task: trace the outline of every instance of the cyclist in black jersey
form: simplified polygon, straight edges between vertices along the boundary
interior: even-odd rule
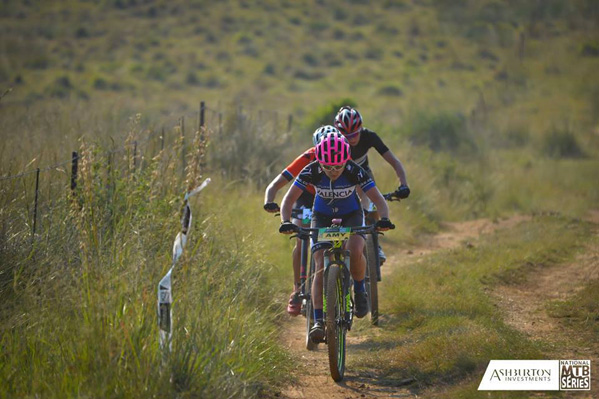
[[[383,142],[375,132],[365,128],[360,113],[355,109],[345,106],[340,109],[335,118],[334,125],[345,137],[349,142],[351,150],[351,159],[359,165],[375,180],[372,171],[369,166],[367,153],[369,149],[374,147],[377,151],[393,168],[399,180],[399,186],[397,191],[399,198],[407,198],[410,193],[405,170],[403,164]],[[369,198],[360,192],[360,197],[363,209],[368,209],[369,203]],[[386,256],[379,246],[379,255],[381,264],[386,260]]]

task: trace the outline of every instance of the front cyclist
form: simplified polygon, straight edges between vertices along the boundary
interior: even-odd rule
[[[265,190],[264,203],[264,208],[267,212],[274,213],[279,212],[279,206],[274,200],[278,191],[299,174],[304,167],[315,160],[315,146],[311,147],[299,156],[278,175],[270,183]],[[292,265],[294,273],[294,288],[290,296],[287,308],[287,312],[292,316],[298,316],[301,310],[301,301],[298,295],[300,288],[301,240],[298,238],[292,252]],[[311,209],[313,205],[315,192],[313,186],[308,186],[294,204],[293,208],[300,209],[302,208]],[[325,134],[337,130],[330,126],[324,126],[317,129],[313,134],[313,144],[316,146]],[[300,219],[293,218],[293,221],[296,225],[305,227]]]
[[[397,192],[399,198],[407,198],[410,193],[408,186],[405,169],[400,161],[384,143],[376,133],[363,127],[362,117],[358,111],[348,106],[344,106],[338,112],[334,120],[334,125],[345,137],[348,141],[351,147],[351,159],[366,170],[370,177],[374,180],[373,174],[369,166],[367,153],[370,148],[374,147],[377,151],[394,169],[400,183]],[[379,257],[382,264],[387,258],[386,257],[379,246]],[[362,198],[364,208],[368,209],[367,198]]]
[[[364,219],[360,201],[356,192],[356,187],[360,187],[367,196],[378,208],[382,219],[376,223],[379,230],[383,231],[394,227],[388,218],[388,208],[386,202],[370,177],[362,168],[350,159],[350,144],[336,129],[327,134],[316,147],[316,160],[303,169],[283,199],[281,211],[282,222],[279,231],[288,235],[298,228],[290,221],[292,205],[311,184],[316,190],[311,227],[327,227],[331,225],[334,218],[341,218],[343,226],[363,226]],[[350,252],[350,271],[354,281],[355,309],[355,316],[362,319],[368,312],[368,304],[364,281],[366,261],[363,254],[364,238],[359,235],[353,235],[348,241],[347,246]],[[323,308],[323,283],[322,272],[324,263],[323,250],[331,246],[331,242],[314,242],[312,248],[316,271],[312,287],[315,324],[310,332],[310,338],[315,342],[320,342],[324,337]]]

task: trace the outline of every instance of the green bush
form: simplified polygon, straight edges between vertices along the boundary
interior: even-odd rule
[[[314,130],[323,125],[330,125],[332,124],[337,113],[341,107],[346,106],[356,107],[357,103],[353,99],[349,98],[344,98],[337,101],[332,102],[317,109],[305,118],[307,122],[307,130]]]
[[[599,57],[599,42],[593,42],[591,43],[586,43],[581,46],[581,50],[580,51],[581,55],[591,57]]]
[[[476,148],[474,139],[466,124],[466,117],[461,113],[443,112],[431,114],[423,112],[419,112],[410,120],[407,134],[412,143],[418,145],[424,145],[436,152],[443,151],[455,152],[472,150]]]
[[[93,88],[97,90],[107,90],[109,87],[107,80],[101,77],[97,77],[99,78],[94,79],[93,84]]]
[[[65,98],[69,96],[71,92],[74,88],[68,76],[64,75],[59,77],[55,79],[55,81],[46,87],[45,92],[48,96],[59,98]]]
[[[379,89],[378,93],[384,96],[399,97],[403,96],[403,92],[401,88],[395,85],[388,85]]]
[[[585,156],[584,152],[579,144],[575,134],[571,131],[567,129],[555,129],[555,128],[543,137],[541,149],[542,149],[544,155],[554,158],[581,158]]]

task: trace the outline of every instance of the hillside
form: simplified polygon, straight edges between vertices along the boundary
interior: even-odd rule
[[[304,371],[303,353],[290,346],[285,331],[294,330],[284,311],[290,288],[290,241],[277,233],[278,220],[262,211],[264,187],[297,155],[311,145],[310,136],[317,126],[330,123],[340,105],[352,104],[407,168],[411,197],[391,207],[391,218],[399,227],[381,239],[390,258],[381,292],[382,324],[378,330],[359,322],[351,333],[349,385],[333,385],[331,392],[344,397],[368,392],[385,395],[401,384],[399,394],[430,397],[477,397],[476,387],[489,358],[546,358],[567,353],[595,358],[599,295],[596,263],[599,145],[599,3],[594,0],[382,0],[305,0],[193,0],[4,0],[0,2],[0,343],[0,397],[154,397],[209,398],[299,396],[313,388]],[[214,182],[191,202],[194,216],[188,247],[173,276],[174,347],[170,358],[159,350],[156,305],[156,286],[170,266],[172,241],[181,227],[179,217],[184,194],[207,176]],[[396,190],[398,180],[374,149],[370,161],[381,192]],[[569,286],[557,282],[580,262],[585,266]],[[511,298],[536,299],[528,308],[513,307]],[[527,325],[527,311],[551,328]],[[316,381],[331,381],[315,367]],[[580,342],[595,339],[586,353]],[[576,329],[581,339],[566,339]],[[554,287],[559,297],[545,294]]]

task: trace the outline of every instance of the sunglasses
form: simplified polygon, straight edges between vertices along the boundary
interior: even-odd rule
[[[358,130],[350,134],[347,134],[343,136],[347,139],[351,139],[357,136],[361,131],[361,130],[362,129]]]
[[[332,171],[340,170],[345,167],[345,162],[344,164],[338,165],[325,165],[321,164],[320,166],[325,170]]]

